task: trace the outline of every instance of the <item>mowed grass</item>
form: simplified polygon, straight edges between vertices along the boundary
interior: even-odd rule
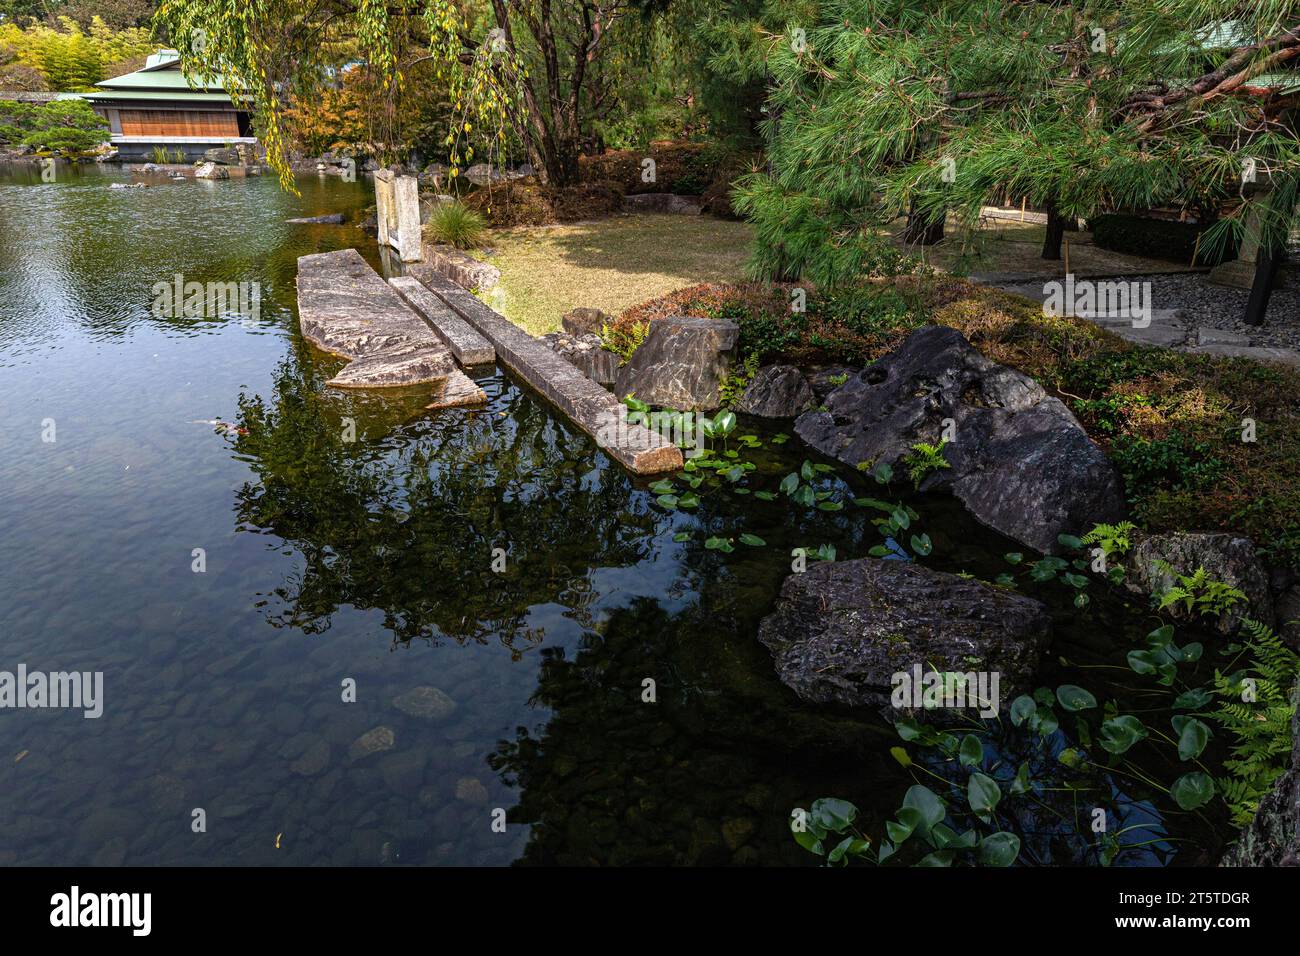
[[[634,304],[701,282],[733,282],[742,279],[752,233],[748,224],[703,216],[632,214],[586,223],[495,230],[488,241],[495,253],[485,259],[502,271],[499,286],[480,295],[487,303],[535,336],[560,329],[562,314],[576,307],[595,307],[615,316]]]

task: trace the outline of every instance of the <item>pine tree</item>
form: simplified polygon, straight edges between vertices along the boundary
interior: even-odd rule
[[[1242,239],[1249,205],[1261,207],[1259,236],[1263,249],[1280,249],[1295,218],[1300,162],[1295,126],[1300,93],[1300,3],[1295,0],[1083,0],[1069,4],[970,0],[827,0],[807,23],[793,3],[784,28],[765,37],[765,65],[771,76],[766,132],[771,170],[744,179],[737,204],[758,227],[754,271],[761,276],[789,275],[793,270],[820,284],[846,283],[886,261],[884,230],[903,211],[930,223],[947,212],[960,229],[973,230],[982,207],[1009,194],[1050,210],[1045,257],[1056,256],[1065,222],[1107,210],[1171,206],[1217,223],[1203,242],[1210,247]],[[1266,199],[1242,190],[1250,171],[1271,187]]]

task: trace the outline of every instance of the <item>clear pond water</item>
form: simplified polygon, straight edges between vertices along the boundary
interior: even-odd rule
[[[656,508],[653,496],[500,369],[480,376],[487,407],[426,412],[423,390],[354,394],[323,388],[337,361],[308,350],[295,329],[296,257],[354,245],[378,267],[373,241],[351,226],[286,225],[288,217],[357,211],[370,202],[368,185],[304,176],[294,198],[268,177],[216,182],[155,180],[151,189],[112,190],[129,172],[62,168],[52,184],[31,167],[0,167],[0,669],[103,671],[103,717],[56,709],[0,711],[0,864],[805,864],[814,862],[789,836],[788,811],[826,794],[855,800],[874,833],[911,781],[887,751],[898,739],[881,719],[803,706],[779,682],[754,632],[789,569],[791,547],[834,543],[842,556],[861,555],[878,539],[865,509],[826,513],[714,490],[694,515]],[[939,568],[993,575],[1010,544],[974,526],[950,500],[918,502]],[[262,317],[155,318],[153,285],[174,278],[260,282]],[[1057,607],[1058,642],[1076,656],[1105,655],[1124,628]],[[771,489],[808,455],[796,440],[745,454],[757,465],[748,484]],[[709,551],[704,538],[746,532],[765,538],[768,547]],[[1173,842],[1121,862],[1179,861]],[[436,688],[425,711],[408,703],[415,688]],[[1157,836],[1189,826],[1149,816]],[[493,572],[493,548],[506,549],[506,571]],[[656,681],[657,702],[641,701],[646,678]],[[503,834],[491,826],[498,807],[510,821]],[[194,549],[203,549],[207,570],[194,572]],[[766,440],[776,429],[744,423]]]

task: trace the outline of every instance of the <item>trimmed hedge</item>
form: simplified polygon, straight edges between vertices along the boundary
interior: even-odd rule
[[[1207,225],[1155,219],[1126,214],[1106,214],[1089,221],[1095,245],[1111,251],[1188,264],[1196,251],[1198,266],[1214,266],[1237,257],[1236,244],[1214,251],[1206,242],[1197,250],[1197,236],[1209,229]]]

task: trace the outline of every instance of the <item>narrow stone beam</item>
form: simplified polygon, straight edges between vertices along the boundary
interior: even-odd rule
[[[390,285],[397,290],[405,302],[428,322],[462,365],[475,365],[495,362],[495,350],[491,344],[454,311],[417,280],[409,276],[401,276],[388,279]]]
[[[680,469],[684,463],[681,450],[668,439],[638,424],[629,425],[626,420],[627,409],[615,396],[588,378],[573,365],[450,280],[430,270],[420,270],[419,279],[445,303],[492,343],[500,360],[555,405],[612,457],[635,474],[652,474]]]

